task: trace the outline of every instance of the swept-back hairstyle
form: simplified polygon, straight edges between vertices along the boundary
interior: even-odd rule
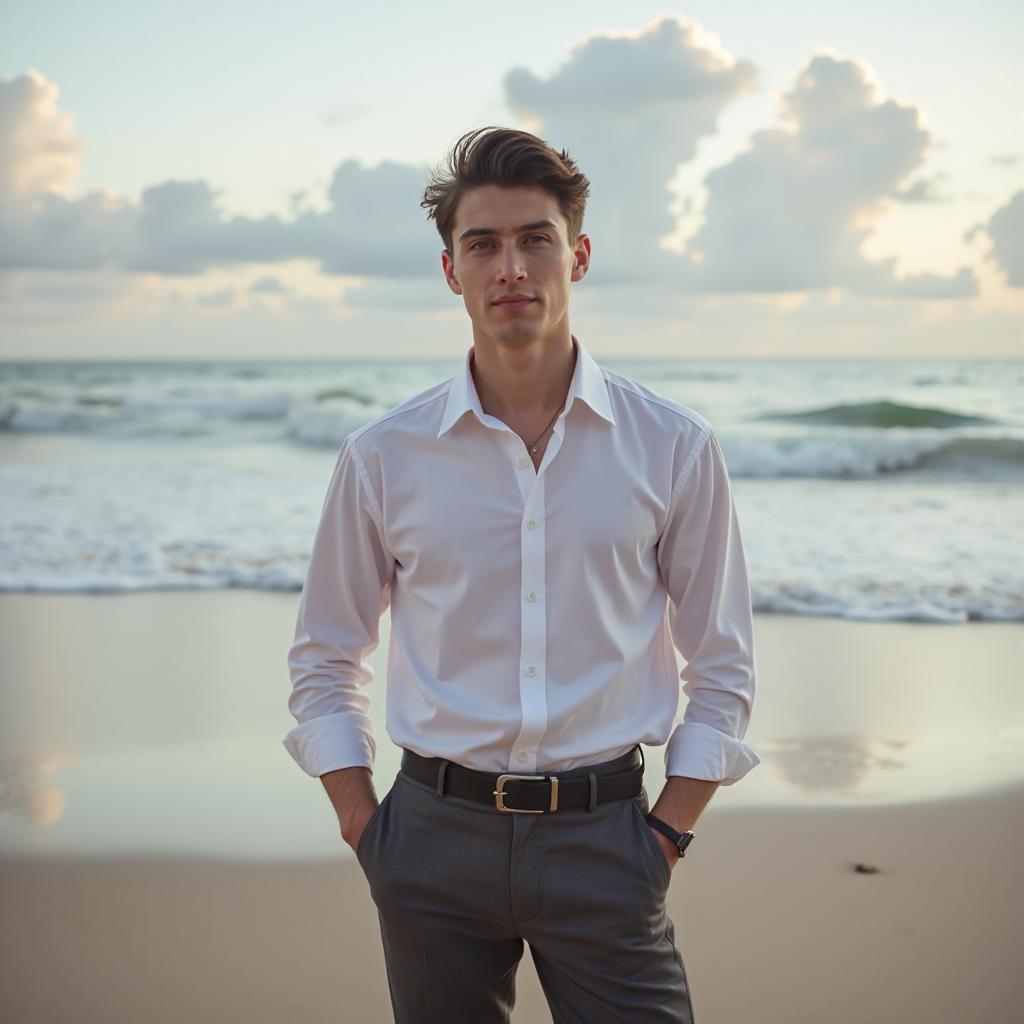
[[[433,171],[420,205],[428,210],[428,219],[433,219],[449,256],[454,253],[452,236],[458,202],[468,190],[488,183],[506,187],[537,185],[553,193],[567,222],[570,247],[574,247],[581,232],[590,183],[564,149],[560,153],[536,136],[524,131],[487,125],[467,133],[459,139],[447,156],[447,166],[441,165]]]

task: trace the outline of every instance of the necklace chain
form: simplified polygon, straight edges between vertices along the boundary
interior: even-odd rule
[[[533,443],[527,446],[532,454],[536,454],[537,446],[540,441],[557,419],[562,410],[563,409],[559,408],[552,419]]]

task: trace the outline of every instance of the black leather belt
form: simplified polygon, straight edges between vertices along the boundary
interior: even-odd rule
[[[495,773],[476,770],[439,757],[425,757],[404,747],[400,770],[417,780],[435,787],[439,796],[452,795],[494,806],[499,812],[540,813],[576,808],[592,810],[600,803],[639,795],[643,788],[644,758],[641,746],[637,744],[629,753],[611,761],[548,773]]]

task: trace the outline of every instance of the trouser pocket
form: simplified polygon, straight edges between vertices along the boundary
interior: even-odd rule
[[[646,848],[650,856],[654,858],[658,870],[665,886],[669,883],[672,869],[654,831],[647,822],[645,816],[648,812],[649,806],[645,791],[631,799],[634,818],[643,833]]]
[[[355,850],[356,858],[365,870],[365,861],[369,846],[369,842],[377,826],[387,807],[394,789],[394,784],[380,801],[378,805],[364,826]]]

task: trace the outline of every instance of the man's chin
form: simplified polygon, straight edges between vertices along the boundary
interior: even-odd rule
[[[518,321],[493,325],[492,335],[500,341],[512,343],[518,343],[529,342],[543,335],[542,326],[535,322]]]

